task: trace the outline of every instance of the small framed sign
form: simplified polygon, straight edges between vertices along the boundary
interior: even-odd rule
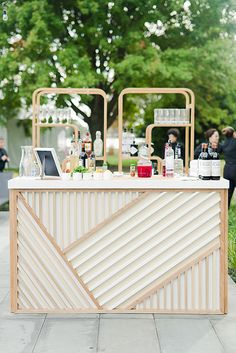
[[[37,160],[40,167],[41,173],[41,178],[48,177],[60,177],[62,176],[62,172],[59,161],[54,148],[34,148],[34,152]]]

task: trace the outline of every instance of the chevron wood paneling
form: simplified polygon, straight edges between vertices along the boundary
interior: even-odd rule
[[[111,310],[118,308],[127,308],[135,298],[141,296],[163,275],[167,274],[187,260],[191,263],[197,252],[204,251],[205,247],[215,241],[219,244],[220,228],[220,195],[216,192],[191,192],[187,193],[181,192],[160,192],[158,193],[148,193],[145,198],[131,206],[124,212],[113,218],[101,229],[70,249],[66,254],[69,261],[102,307]]]
[[[202,310],[210,312],[219,311],[220,309],[220,299],[219,295],[220,275],[219,271],[220,255],[219,250],[217,248],[210,252],[208,256],[204,257],[196,263],[194,263],[185,270],[173,276],[151,294],[144,299],[139,301],[139,303],[134,308],[140,310],[145,310],[158,309],[161,311],[189,311],[193,312],[198,310]]]
[[[22,193],[24,197],[45,226],[49,233],[53,235],[59,246],[63,249],[81,237],[88,232],[98,224],[110,217],[116,212],[130,202],[139,196],[140,193],[135,191],[81,191],[43,191],[45,192],[34,190],[36,191],[27,191]]]
[[[221,300],[225,290],[224,273],[225,266],[223,242],[224,228],[222,221],[222,191],[180,190],[123,191],[77,190],[59,191],[55,190],[43,191],[21,191],[16,199],[17,235],[16,278],[13,282],[17,288],[17,296],[11,300],[17,311],[24,312],[97,312],[101,311],[195,313],[221,313],[225,310]]]
[[[31,308],[38,309],[59,309],[88,308],[96,308],[96,306],[79,282],[73,273],[39,226],[25,206],[19,198],[18,203],[18,211],[17,215],[18,227],[18,281],[19,285],[18,292],[19,294],[18,299],[19,309],[25,309]]]

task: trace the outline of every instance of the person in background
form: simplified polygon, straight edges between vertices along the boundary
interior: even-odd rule
[[[171,141],[171,144],[174,151],[174,153],[178,142],[179,146],[180,144],[181,152],[181,157],[183,160],[184,162],[184,148],[183,144],[178,141],[180,134],[179,130],[176,128],[170,128],[167,132],[168,140]]]
[[[212,144],[216,144],[218,146],[217,149],[218,153],[222,153],[222,146],[219,142],[219,132],[214,128],[210,128],[212,129],[208,129],[205,134],[206,139],[206,143],[208,143],[208,153],[211,154],[212,150]],[[202,144],[201,144],[197,146],[194,152],[194,159],[198,159],[199,156],[201,152],[201,148]]]
[[[236,185],[236,136],[234,128],[233,128],[229,126],[222,130],[223,135],[225,136],[225,140],[222,146],[222,148],[224,155],[225,163],[223,175],[225,179],[229,180],[228,201],[228,209],[230,206],[231,201]]]
[[[0,139],[0,172],[4,172],[3,171],[5,167],[5,164],[10,160],[6,151],[4,147],[4,140],[1,136]]]

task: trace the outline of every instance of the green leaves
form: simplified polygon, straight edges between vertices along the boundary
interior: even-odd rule
[[[137,0],[98,1],[76,0],[19,0],[15,2],[9,2],[7,23],[0,20],[0,97],[1,111],[0,120],[4,122],[16,114],[16,110],[21,108],[23,101],[30,108],[32,94],[35,89],[42,86],[71,87],[96,87],[104,89],[111,98],[108,108],[109,126],[117,116],[117,98],[121,90],[126,87],[189,87],[196,93],[197,117],[196,121],[197,137],[201,136],[203,130],[212,125],[220,128],[226,122],[235,125],[236,98],[235,93],[236,48],[234,38],[236,32],[232,17],[236,7],[234,0],[194,0],[187,7],[184,0],[176,2],[149,0],[145,1]],[[179,97],[174,96],[150,97],[139,96],[127,98],[125,115],[130,124],[138,121],[138,131],[143,135],[147,124],[153,120],[153,108],[164,106],[180,107],[183,102]],[[102,100],[83,97],[83,102],[90,105],[94,130],[102,130],[101,126],[95,127],[97,112],[102,112]],[[63,105],[69,97],[59,97],[57,104]]]

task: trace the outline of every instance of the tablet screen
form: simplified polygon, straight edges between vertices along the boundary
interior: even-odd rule
[[[42,165],[43,167],[43,161],[45,166],[44,171],[45,176],[60,176],[59,172],[52,154],[52,151],[41,150],[37,150],[37,153],[39,158]]]

